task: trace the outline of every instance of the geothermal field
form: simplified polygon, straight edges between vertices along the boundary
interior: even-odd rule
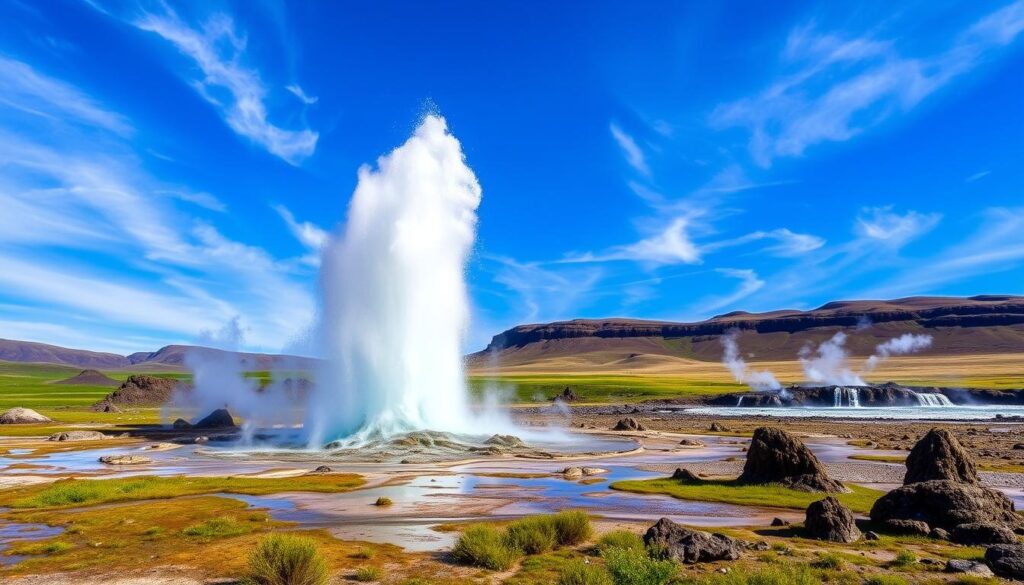
[[[50,2],[0,1],[0,582],[22,585],[990,585],[1024,580],[1024,38],[1024,0],[968,2],[409,2],[102,0]]]

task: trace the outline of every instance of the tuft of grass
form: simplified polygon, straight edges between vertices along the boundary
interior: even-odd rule
[[[374,556],[374,551],[367,549],[362,549],[349,555],[350,558],[364,560],[371,560]]]
[[[740,484],[733,480],[707,480],[699,483],[689,484],[666,478],[647,480],[630,480],[614,482],[610,485],[611,489],[646,494],[665,494],[679,499],[733,504],[751,506],[765,506],[800,509],[804,509],[822,496],[818,493],[798,491],[777,485],[752,485]],[[873,504],[884,492],[850,484],[851,493],[835,494],[841,502],[855,512],[865,513],[869,512]]]
[[[464,531],[457,540],[452,552],[455,559],[459,562],[469,565],[495,570],[505,570],[511,567],[522,554],[520,550],[510,546],[505,535],[492,525],[486,524],[472,525]]]
[[[365,566],[357,569],[354,574],[354,579],[359,582],[373,582],[380,581],[383,576],[383,572],[380,568],[371,566]]]
[[[593,532],[589,517],[585,512],[577,510],[565,510],[557,513],[551,516],[557,538],[558,544],[564,546],[574,546],[584,542],[592,536]]]
[[[534,516],[520,519],[509,524],[506,529],[505,538],[510,547],[519,550],[528,555],[544,553],[554,549],[559,542],[558,534],[551,516]]]
[[[615,585],[663,585],[671,582],[677,576],[679,567],[675,561],[654,559],[649,556],[646,551],[626,548],[611,547],[603,550],[601,554],[605,561],[607,569]]]
[[[598,542],[598,547],[600,551],[608,548],[618,548],[634,550],[645,550],[645,545],[642,538],[638,535],[632,532],[625,530],[615,530],[602,535]]]
[[[361,476],[354,474],[331,474],[278,478],[220,477],[198,477],[176,476],[166,477],[146,476],[100,480],[80,479],[67,479],[43,485],[37,485],[0,492],[0,506],[6,505],[15,508],[54,508],[104,504],[113,502],[171,498],[180,496],[205,494],[222,492],[252,495],[263,495],[286,491],[311,492],[337,492],[348,491],[365,483]]]
[[[835,553],[825,552],[827,553],[821,553],[816,560],[811,563],[812,567],[820,569],[836,570],[841,568],[843,564],[843,561],[841,556]]]
[[[374,504],[376,506],[389,506],[393,504],[393,501],[387,497],[382,496],[378,497]]]
[[[63,541],[52,541],[46,542],[26,544],[11,548],[7,553],[13,555],[51,555],[63,553],[71,549],[72,545]]]
[[[912,552],[905,550],[898,552],[894,560],[889,564],[896,567],[906,567],[917,563],[918,559]]]
[[[187,536],[206,538],[221,538],[241,535],[252,531],[252,528],[230,517],[219,517],[207,520],[201,523],[187,527],[181,533]]]
[[[702,585],[820,585],[827,580],[825,576],[830,573],[814,571],[806,565],[779,564],[754,570],[747,570],[741,569],[730,572],[724,575],[718,574],[707,577],[696,582]]]
[[[245,582],[249,585],[326,585],[329,575],[327,564],[312,541],[304,538],[284,535],[270,535],[262,540],[250,553],[248,574]]]
[[[584,563],[582,560],[576,559],[566,564],[563,568],[558,578],[557,585],[615,585],[610,575],[604,568]]]

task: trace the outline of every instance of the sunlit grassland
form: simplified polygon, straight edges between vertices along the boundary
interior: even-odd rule
[[[0,505],[16,509],[76,507],[126,501],[173,498],[183,496],[216,493],[231,493],[253,495],[262,495],[287,491],[331,493],[349,491],[364,484],[365,480],[357,474],[324,474],[279,478],[225,477],[149,476],[109,479],[68,479],[46,484],[39,484],[16,489],[0,491]]]
[[[630,480],[614,482],[610,485],[611,489],[647,494],[659,494],[668,495],[679,499],[750,506],[804,509],[812,502],[822,499],[826,494],[799,491],[776,485],[747,485],[737,483],[733,480],[709,480],[697,482],[683,482],[669,478],[647,480]],[[855,512],[868,513],[874,503],[884,492],[855,485],[848,485],[850,493],[834,494],[839,500]]]
[[[551,400],[568,386],[586,401],[601,402],[612,402],[660,398],[705,396],[733,392],[747,388],[734,382],[711,382],[697,381],[680,376],[649,375],[547,374],[527,374],[498,376],[474,375],[469,376],[470,389],[476,397],[481,397],[488,392],[496,392],[499,397],[517,402],[541,402]]]

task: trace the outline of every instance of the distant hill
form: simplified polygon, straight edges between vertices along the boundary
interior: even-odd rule
[[[198,346],[170,345],[153,352],[139,352],[126,356],[115,354],[68,348],[34,342],[0,339],[0,361],[44,363],[59,364],[92,369],[139,369],[152,371],[162,369],[184,369],[186,354],[197,355],[201,357],[238,359],[244,369],[257,370],[280,368],[307,370],[315,366],[316,359],[285,355],[232,352]]]
[[[604,319],[580,319],[542,324],[520,325],[494,336],[487,348],[468,357],[472,369],[528,365],[556,360],[575,366],[618,363],[625,368],[642,368],[665,358],[711,361],[720,360],[723,352],[719,337],[730,330],[739,330],[739,345],[748,360],[792,360],[808,342],[820,343],[842,329],[850,334],[846,345],[853,356],[869,356],[878,344],[903,333],[927,333],[933,336],[933,346],[922,353],[930,355],[962,355],[1024,352],[1024,296],[986,295],[967,298],[949,297],[915,297],[892,300],[869,300],[832,302],[810,311],[782,310],[763,313],[733,312],[699,322],[687,323],[616,318]]]

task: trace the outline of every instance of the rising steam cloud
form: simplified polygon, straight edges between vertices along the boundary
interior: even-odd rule
[[[806,381],[822,384],[845,386],[861,386],[866,385],[865,381],[848,367],[848,352],[845,346],[847,335],[840,331],[831,338],[823,342],[815,349],[808,345],[802,348],[799,355],[800,361]]]
[[[892,339],[877,346],[874,354],[868,358],[864,368],[866,372],[871,371],[878,367],[883,361],[894,355],[904,355],[914,353],[926,349],[931,346],[933,339],[931,335],[921,334],[912,334],[908,333]]]
[[[781,385],[772,373],[766,370],[759,371],[750,369],[740,354],[737,341],[738,331],[733,330],[720,337],[724,350],[722,362],[731,372],[736,381],[747,385],[754,391],[768,391],[781,389]]]

